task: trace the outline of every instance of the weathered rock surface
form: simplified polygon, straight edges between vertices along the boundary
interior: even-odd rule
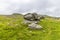
[[[25,20],[24,22],[25,24],[29,24],[33,23],[38,24],[39,21],[33,21]]]
[[[29,13],[25,15],[24,14],[24,19],[32,21],[39,21],[41,17],[36,13]]]
[[[29,28],[34,29],[42,29],[42,26],[39,25],[34,23],[32,23],[28,25]]]
[[[25,19],[24,23],[29,25],[27,26],[32,29],[41,29],[43,27],[39,25],[38,26],[38,22],[45,17],[41,16],[40,16],[36,13],[29,13],[25,15],[24,14],[24,19]]]

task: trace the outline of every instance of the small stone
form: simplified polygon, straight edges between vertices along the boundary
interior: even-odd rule
[[[28,31],[31,32],[33,31]]]

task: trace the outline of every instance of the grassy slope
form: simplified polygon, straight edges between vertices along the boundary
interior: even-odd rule
[[[41,30],[34,30],[28,29],[28,26],[24,24],[22,24],[23,19],[22,16],[16,15],[18,16],[0,16],[0,40],[60,40],[60,20],[56,20],[51,18],[47,18],[43,19],[40,23],[39,21],[39,25],[40,25],[44,28]]]

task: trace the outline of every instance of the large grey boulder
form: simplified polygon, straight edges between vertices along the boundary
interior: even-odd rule
[[[40,20],[41,19],[45,18],[44,17],[39,15],[36,13],[29,13],[25,15],[24,14],[24,19],[25,19],[24,23],[29,25],[27,26],[32,29],[42,29],[42,26],[38,25],[38,23]]]
[[[32,21],[36,21],[40,20],[40,16],[36,13],[29,13],[25,15],[24,14],[24,19]]]
[[[42,26],[39,25],[34,23],[32,23],[27,26],[31,29],[42,29]]]
[[[31,20],[32,22],[33,18],[33,17],[31,13],[27,13],[29,14],[24,15],[24,19],[29,20]]]

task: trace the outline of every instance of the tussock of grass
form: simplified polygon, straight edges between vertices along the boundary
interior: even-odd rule
[[[58,21],[54,19],[50,18],[46,18],[40,21],[39,24],[40,25],[44,28],[40,30],[33,30],[29,29],[27,25],[23,24],[22,21],[24,20],[22,16],[18,15],[14,15],[12,16],[0,16],[0,40],[60,40],[60,21]]]

